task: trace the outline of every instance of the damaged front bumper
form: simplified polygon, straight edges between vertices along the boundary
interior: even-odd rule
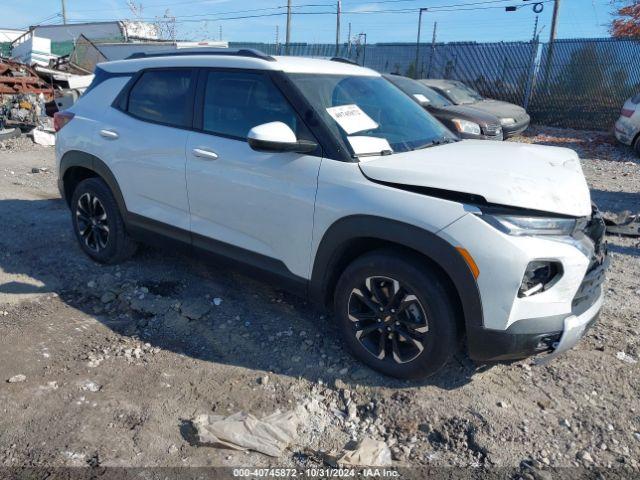
[[[492,330],[479,328],[468,335],[468,348],[469,356],[474,360],[480,362],[505,362],[518,360],[537,355],[539,362],[546,362],[574,347],[587,331],[597,320],[603,303],[604,295],[602,288],[598,286],[593,302],[585,311],[573,313],[563,318],[558,316],[552,317],[533,319],[518,322],[505,331]],[[538,326],[538,331],[528,331],[522,327],[528,323]]]
[[[599,296],[595,303],[586,311],[578,316],[574,315],[565,318],[563,331],[559,341],[552,345],[552,351],[548,354],[537,359],[537,364],[545,363],[574,347],[583,336],[588,328],[592,326],[598,318],[604,299],[604,293],[601,291]]]
[[[478,328],[468,334],[468,354],[473,360],[481,362],[506,362],[536,356],[539,363],[544,363],[574,347],[598,318],[604,299],[603,283],[610,261],[604,249],[598,258],[594,260],[573,299],[571,314],[519,320],[503,331]]]

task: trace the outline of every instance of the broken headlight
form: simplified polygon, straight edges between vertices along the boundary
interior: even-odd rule
[[[531,261],[528,265],[525,271],[521,285],[518,292],[518,297],[527,297],[546,290],[555,284],[562,274],[562,266],[560,262],[554,261]]]
[[[572,218],[542,217],[536,216],[505,215],[499,214],[481,214],[481,218],[499,230],[511,235],[518,236],[529,236],[544,235],[567,236],[573,233],[577,224],[577,220]]]

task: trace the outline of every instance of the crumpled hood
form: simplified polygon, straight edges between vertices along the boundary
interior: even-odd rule
[[[386,156],[362,159],[359,165],[364,174],[372,180],[402,185],[427,187],[482,196],[490,203],[549,212],[579,217],[591,215],[591,203],[589,190],[576,152],[566,148],[533,145],[508,142],[490,142],[475,140],[464,140],[455,143]]]
[[[514,118],[516,122],[527,116],[526,110],[518,105],[497,100],[490,99],[486,99],[466,106],[497,116],[499,118]]]

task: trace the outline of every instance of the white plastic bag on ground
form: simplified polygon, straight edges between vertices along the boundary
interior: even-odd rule
[[[391,451],[385,442],[364,437],[354,450],[347,450],[338,460],[338,464],[343,465],[381,467],[386,467],[392,465]]]
[[[197,431],[200,442],[240,450],[251,450],[263,453],[270,456],[279,457],[287,446],[294,441],[297,435],[297,428],[306,418],[305,409],[299,408],[293,411],[281,412],[277,411],[261,420],[250,414],[241,412],[228,416],[202,414],[196,417],[192,422]]]

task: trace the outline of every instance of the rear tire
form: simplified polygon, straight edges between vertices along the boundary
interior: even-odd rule
[[[116,201],[110,189],[102,179],[93,177],[79,183],[74,192],[71,201],[72,221],[75,234],[80,246],[85,253],[97,262],[108,264],[120,263],[133,255],[137,248],[137,243],[128,235]]]
[[[633,146],[634,149],[637,155],[640,156],[640,133],[636,138],[634,143]]]
[[[389,249],[373,251],[360,257],[348,266],[339,279],[335,293],[335,315],[344,340],[354,356],[375,370],[390,376],[407,379],[423,378],[434,374],[447,363],[458,349],[457,321],[456,310],[446,285],[425,263],[420,257]]]

